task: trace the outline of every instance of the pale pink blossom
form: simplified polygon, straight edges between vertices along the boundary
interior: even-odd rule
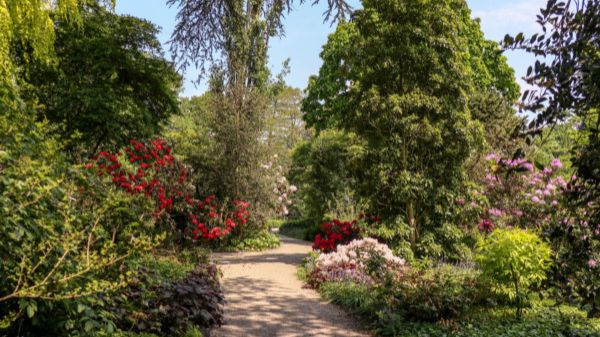
[[[558,158],[556,158],[552,160],[551,165],[552,167],[557,168],[561,168],[563,165],[560,159]]]

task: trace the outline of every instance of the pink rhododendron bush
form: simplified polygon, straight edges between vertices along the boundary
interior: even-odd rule
[[[480,230],[488,232],[498,225],[503,226],[516,226],[524,228],[542,228],[558,220],[558,217],[565,217],[560,206],[563,202],[570,182],[576,179],[576,177],[563,178],[566,172],[562,169],[563,165],[559,159],[555,159],[546,167],[538,167],[524,159],[502,159],[493,153],[486,157],[490,164],[484,182],[484,194],[489,202],[489,206],[482,211],[483,216],[478,225]]]
[[[335,251],[312,256],[306,265],[310,286],[317,287],[324,282],[338,282],[349,281],[369,285],[374,284],[376,279],[381,276],[387,271],[392,271],[401,269],[405,264],[405,260],[395,255],[387,245],[383,244],[372,238],[354,240],[345,245],[339,245]]]

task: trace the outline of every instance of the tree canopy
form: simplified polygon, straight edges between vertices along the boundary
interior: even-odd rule
[[[79,26],[72,26],[60,18],[57,22],[55,49],[56,61],[52,65],[37,61],[28,68],[29,95],[31,100],[38,101],[40,117],[45,118],[57,125],[57,133],[70,142],[70,147],[83,144],[92,149],[97,149],[100,145],[121,144],[132,138],[144,138],[159,133],[160,124],[179,111],[177,94],[181,85],[181,77],[175,70],[174,66],[163,58],[161,45],[157,38],[158,28],[150,22],[130,16],[117,15],[98,5],[91,4],[82,9]]]
[[[471,121],[467,101],[474,82],[471,72],[468,29],[463,14],[469,10],[463,0],[420,1],[364,0],[364,9],[356,11],[351,22],[340,24],[325,46],[322,55],[324,62],[318,77],[312,78],[304,105],[308,125],[320,129],[337,126],[354,132],[368,141],[360,185],[361,195],[368,197],[374,212],[388,218],[401,217],[412,229],[412,247],[415,252],[423,226],[440,226],[445,220],[442,214],[434,214],[439,205],[449,205],[448,195],[463,181],[463,164],[476,144],[481,141],[480,127]]]

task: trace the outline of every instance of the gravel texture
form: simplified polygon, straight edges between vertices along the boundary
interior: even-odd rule
[[[281,236],[282,244],[279,248],[263,252],[249,253],[218,253],[213,255],[213,259],[219,264],[223,272],[222,284],[227,302],[225,308],[225,323],[221,328],[214,330],[211,336],[222,337],[296,337],[309,336],[332,337],[363,337],[370,336],[359,321],[349,316],[337,306],[324,302],[314,290],[303,288],[303,283],[297,278],[297,268],[311,248],[309,243]]]

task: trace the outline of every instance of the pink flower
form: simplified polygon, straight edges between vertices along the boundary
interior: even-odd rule
[[[496,208],[492,208],[488,210],[488,213],[491,215],[499,217],[503,215],[503,214],[502,210]]]
[[[465,205],[465,199],[461,198],[460,198],[456,200],[456,204],[461,206]]]
[[[487,155],[486,155],[485,159],[489,161],[493,160],[497,162],[500,158],[496,153],[491,153]]]
[[[591,268],[595,268],[597,265],[597,261],[594,259],[589,259],[587,263],[590,269]]]
[[[533,196],[531,200],[532,202],[536,203],[540,203],[541,200],[540,199],[538,196]]]
[[[520,165],[528,171],[533,171],[534,169],[534,167],[532,163],[527,162]]]
[[[556,158],[552,160],[551,165],[552,167],[557,168],[561,168],[563,165],[560,159],[558,158]]]

